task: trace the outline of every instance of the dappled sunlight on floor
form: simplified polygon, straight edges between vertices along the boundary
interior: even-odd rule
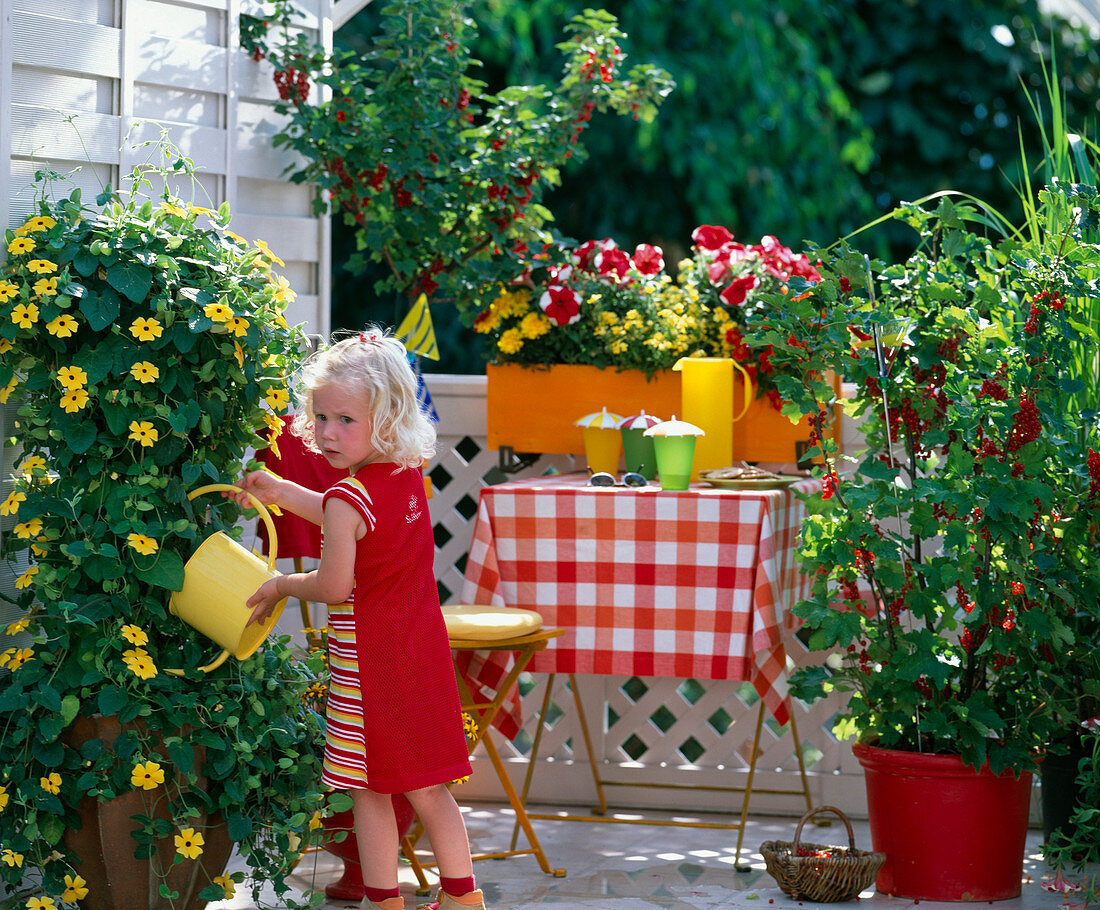
[[[796,910],[817,905],[787,898],[765,870],[760,845],[767,840],[791,840],[798,819],[761,817],[748,821],[741,863],[748,871],[736,871],[737,830],[535,819],[532,823],[552,868],[565,868],[567,875],[559,878],[542,872],[534,855],[477,861],[475,871],[489,910],[513,910],[542,904],[589,910],[611,906],[617,910]],[[1039,850],[1043,832],[1030,831],[1021,898],[996,902],[997,910],[1058,910],[1067,898],[1044,891],[1039,883],[1050,875]],[[495,852],[509,849],[515,816],[507,806],[485,804],[463,808],[474,852]],[[342,861],[321,851],[305,856],[291,882],[296,890],[307,891],[337,880],[342,872]],[[914,905],[912,900],[877,895],[871,888],[860,896],[871,910],[903,910]],[[402,864],[401,882],[407,910],[428,900],[415,894],[416,880],[409,865]],[[813,841],[846,845],[846,834],[841,824],[816,829]],[[671,819],[714,822],[713,817],[654,811],[628,814],[648,820]],[[209,910],[251,910],[258,905],[240,893],[232,900],[209,904]],[[852,821],[857,848],[871,848],[866,822]],[[919,910],[948,910],[968,905],[923,901]],[[354,908],[355,902],[325,900],[325,908]],[[262,905],[280,907],[273,894],[266,894]],[[551,813],[558,810],[539,807],[536,811]],[[1088,871],[1100,877],[1100,866]]]

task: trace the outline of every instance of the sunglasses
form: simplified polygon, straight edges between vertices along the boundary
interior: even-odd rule
[[[647,486],[647,479],[639,473],[627,471],[619,482],[613,474],[606,472],[596,472],[589,477],[588,485],[595,487],[609,487],[622,486],[638,488]]]

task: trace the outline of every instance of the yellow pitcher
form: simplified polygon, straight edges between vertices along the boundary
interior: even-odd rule
[[[252,609],[246,606],[246,601],[264,582],[281,574],[274,569],[277,549],[276,531],[268,510],[255,496],[249,495],[268,531],[269,556],[266,562],[221,531],[215,532],[202,543],[185,564],[183,588],[171,596],[169,607],[171,612],[222,647],[222,653],[211,663],[198,669],[206,673],[216,669],[231,655],[243,660],[254,653],[264,641],[284,609],[286,598],[282,599],[265,622],[248,624]],[[188,496],[189,500],[208,492],[244,492],[238,487],[226,484],[211,484],[192,491]],[[183,670],[167,670],[181,676]]]

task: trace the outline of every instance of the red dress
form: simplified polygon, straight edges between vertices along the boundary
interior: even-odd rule
[[[362,467],[353,478],[340,481],[325,493],[323,502],[334,496],[351,504],[365,521],[368,530],[357,546],[355,563],[354,620],[359,683],[362,694],[364,749],[369,789],[382,793],[400,793],[451,781],[471,773],[451,655],[434,576],[434,538],[420,469],[397,469],[393,463],[374,463]]]

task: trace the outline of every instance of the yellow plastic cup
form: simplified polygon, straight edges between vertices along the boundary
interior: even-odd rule
[[[618,428],[603,428],[587,427],[583,429],[586,458],[590,472],[594,473],[605,472],[613,474],[617,474],[622,443],[622,438]]]
[[[173,594],[169,603],[169,611],[220,646],[223,652],[210,664],[198,668],[206,673],[216,669],[231,655],[243,660],[254,653],[266,639],[285,607],[286,598],[282,599],[263,623],[249,623],[252,610],[245,603],[264,582],[281,574],[274,568],[277,549],[276,531],[268,511],[256,497],[248,494],[265,524],[269,537],[269,555],[266,562],[219,530],[207,538],[192,555],[184,567],[184,582],[181,590]],[[238,487],[226,484],[212,484],[197,489],[188,494],[189,501],[207,492],[244,492]],[[167,670],[181,676],[184,670]]]

